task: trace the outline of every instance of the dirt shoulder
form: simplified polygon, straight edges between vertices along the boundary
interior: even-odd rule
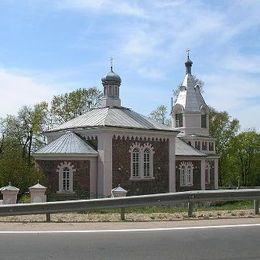
[[[203,220],[197,219],[177,221],[152,221],[132,222],[128,221],[114,222],[73,222],[61,223],[53,222],[49,223],[43,222],[0,222],[0,233],[4,232],[43,231],[65,231],[104,230],[108,230],[143,229],[167,228],[184,227],[214,226],[229,225],[241,225],[260,224],[260,218],[233,218],[231,219],[213,219]]]

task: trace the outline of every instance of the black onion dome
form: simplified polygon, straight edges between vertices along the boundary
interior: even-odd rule
[[[104,78],[103,76],[101,80],[103,84],[110,83],[119,84],[120,86],[121,82],[121,79],[119,75],[113,72],[112,68],[111,67],[111,71],[108,72],[106,76],[105,74]]]

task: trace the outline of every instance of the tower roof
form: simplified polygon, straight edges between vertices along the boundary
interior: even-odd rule
[[[110,70],[104,77],[103,76],[101,80],[103,85],[106,84],[116,84],[120,85],[121,84],[121,80],[120,76],[113,71],[113,66],[111,62],[111,65]]]
[[[207,105],[201,93],[199,84],[198,83],[196,79],[190,72],[191,72],[191,68],[192,62],[189,58],[189,54],[186,63],[185,61],[186,70],[186,74],[184,79],[180,88],[180,91],[177,97],[174,105],[178,104],[182,106],[185,112],[198,112],[201,110],[202,106],[207,108]]]

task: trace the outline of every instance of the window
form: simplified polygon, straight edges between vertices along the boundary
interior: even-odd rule
[[[180,167],[179,165],[180,177],[180,186],[193,186],[193,168],[194,168],[192,163],[188,162],[181,162]]]
[[[144,177],[150,177],[150,151],[147,147],[144,151]]]
[[[140,144],[136,143],[131,146],[129,151],[131,154],[131,179],[146,179],[153,178],[153,156],[154,152],[152,146],[148,144],[146,144],[142,146]]]
[[[135,148],[133,151],[132,157],[133,155],[132,161],[133,171],[132,176],[135,177],[139,177],[139,164],[140,156],[140,152],[138,148]]]
[[[69,191],[70,185],[69,186],[70,182],[69,184],[70,180],[70,172],[68,167],[65,167],[63,170],[63,181],[62,179],[63,185],[63,190],[65,191]]]
[[[202,145],[202,150],[205,150],[203,151],[207,150],[207,142],[204,142],[203,140]]]
[[[207,115],[206,114],[202,114],[201,117],[201,128],[207,128]]]
[[[207,128],[207,111],[205,107],[202,107],[201,112],[201,128]]]
[[[63,162],[59,164],[56,171],[59,175],[59,190],[56,192],[63,193],[73,192],[73,177],[74,173],[76,170],[73,165],[69,162]]]
[[[201,146],[200,141],[195,141],[195,148],[199,150],[200,150],[200,144]]]
[[[176,114],[175,117],[175,126],[178,127],[183,127],[183,114],[179,113],[181,114]]]
[[[210,184],[210,166],[208,162],[205,167],[205,184]]]
[[[209,151],[214,151],[214,143],[213,142],[209,142]]]
[[[180,186],[186,186],[186,182],[185,171],[186,173],[185,165],[182,165],[180,168]]]

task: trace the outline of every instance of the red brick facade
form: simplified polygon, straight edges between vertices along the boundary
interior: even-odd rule
[[[177,192],[181,191],[196,190],[200,190],[201,188],[201,161],[199,160],[176,160],[176,190]],[[193,171],[193,186],[180,186],[180,169],[179,169],[181,162],[186,162],[184,163],[190,162],[192,163],[194,168]]]
[[[128,191],[127,195],[137,195],[155,193],[163,193],[169,191],[169,141],[164,139],[142,139],[126,138],[114,137],[112,141],[112,173],[113,171],[112,186],[116,188],[119,184]],[[131,174],[131,157],[130,148],[134,143],[141,144],[139,145],[149,144],[153,147],[154,151],[153,160],[153,175],[154,179],[140,180],[130,180]]]
[[[37,160],[37,164],[44,173],[46,177],[47,181],[47,185],[48,189],[47,190],[48,198],[58,199],[59,197],[63,199],[63,197],[70,198],[89,198],[90,194],[90,161],[88,160]],[[63,162],[69,162],[73,165],[76,170],[73,174],[73,188],[74,194],[58,194],[57,192],[59,189],[59,175],[57,171],[57,167]]]

